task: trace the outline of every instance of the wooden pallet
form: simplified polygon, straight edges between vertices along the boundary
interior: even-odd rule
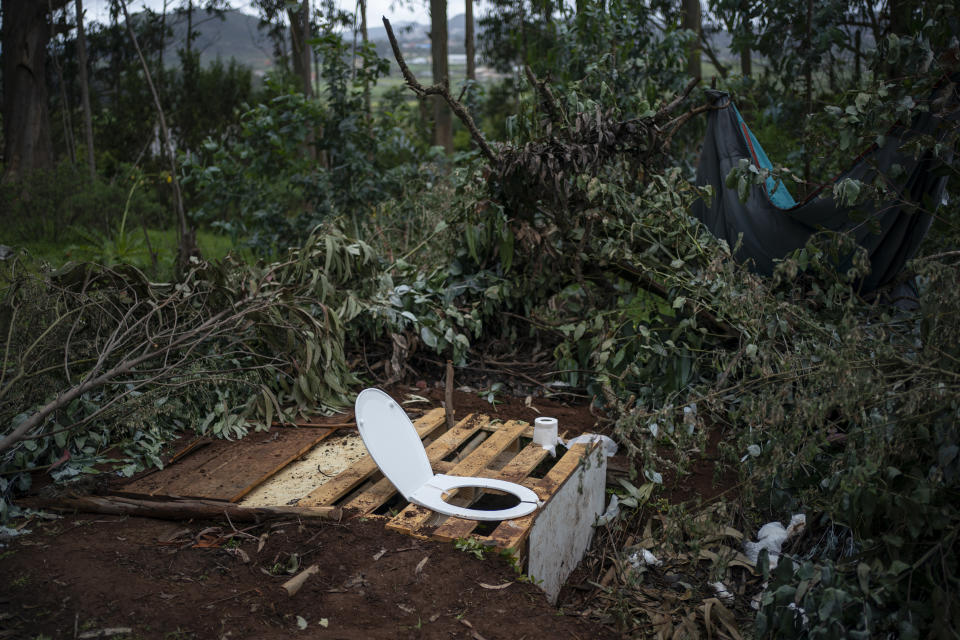
[[[183,497],[218,500],[234,503],[308,451],[335,431],[331,428],[294,428],[280,427],[265,433],[253,434],[241,441],[203,439],[192,443],[172,457],[164,469],[146,474],[128,483],[117,493],[130,496],[166,497]]]
[[[429,412],[414,422],[434,472],[460,476],[496,478],[520,484],[533,490],[545,506],[572,476],[587,454],[586,445],[574,446],[558,459],[543,465],[550,453],[532,442],[533,426],[521,421],[496,422],[483,415],[469,415],[445,432],[443,409]],[[298,506],[338,506],[357,510],[362,514],[373,517],[389,503],[396,505],[391,513],[385,516],[387,528],[418,538],[446,541],[469,537],[477,538],[483,545],[524,555],[523,549],[537,515],[542,509],[526,517],[496,523],[491,532],[476,533],[479,526],[489,528],[490,524],[443,515],[402,500],[391,483],[380,472],[371,458],[364,456],[351,466],[298,502]],[[448,493],[447,501],[460,506],[470,506],[482,497],[472,490]]]

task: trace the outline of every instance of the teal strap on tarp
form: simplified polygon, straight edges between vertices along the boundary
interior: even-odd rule
[[[731,103],[745,140],[750,148],[753,156],[754,163],[760,168],[773,170],[773,166],[761,145],[742,117],[736,106]],[[767,194],[772,204],[781,209],[788,209],[793,207],[797,204],[782,181],[775,180],[769,176],[766,180],[766,188]]]
[[[947,144],[948,135],[960,125],[960,74],[951,82],[940,85],[927,100],[929,109],[919,109],[909,122],[897,124],[887,132],[881,145],[874,145],[852,161],[848,168],[828,184],[793,206],[785,188],[770,183],[751,186],[743,203],[737,189],[726,188],[726,178],[744,159],[762,168],[771,166],[768,159],[733,107],[728,93],[706,90],[712,106],[697,171],[696,186],[711,186],[712,197],[694,201],[690,213],[732,248],[737,259],[748,263],[755,272],[772,275],[777,262],[804,246],[813,234],[824,230],[850,234],[868,254],[872,271],[859,283],[863,293],[895,283],[908,260],[914,255],[933,220],[932,212],[944,195],[947,177],[943,164],[950,160],[933,153],[935,144]],[[833,199],[831,186],[847,178],[871,185],[882,179],[889,189],[889,196],[879,203],[871,199],[853,206]],[[924,151],[917,155],[904,144],[920,136],[932,136],[935,140],[923,143]],[[835,266],[842,270],[846,255]]]

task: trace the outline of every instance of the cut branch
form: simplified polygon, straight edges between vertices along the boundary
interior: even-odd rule
[[[389,20],[385,16],[383,20],[393,52],[402,74],[408,87],[420,97],[435,95],[441,96],[448,104],[451,109],[464,124],[483,154],[493,166],[497,163],[496,157],[482,133],[478,129],[472,117],[463,104],[452,96],[447,85],[440,83],[425,87],[419,83],[405,61],[401,52]]]
[[[80,512],[113,515],[128,515],[173,520],[228,518],[233,521],[259,521],[264,519],[282,517],[296,517],[306,519],[340,520],[344,514],[341,508],[330,506],[302,507],[296,506],[243,507],[232,503],[213,500],[190,499],[147,500],[118,496],[81,496],[60,498],[35,498],[18,501],[25,506],[64,512]]]

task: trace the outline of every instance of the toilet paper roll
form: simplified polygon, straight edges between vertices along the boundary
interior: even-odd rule
[[[534,424],[533,442],[545,448],[551,448],[556,445],[558,438],[558,419],[551,417],[537,417]]]

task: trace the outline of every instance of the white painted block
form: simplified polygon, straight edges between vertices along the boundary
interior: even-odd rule
[[[545,592],[550,603],[555,604],[561,588],[569,575],[581,561],[590,544],[594,532],[593,525],[596,519],[604,510],[604,497],[607,461],[601,446],[596,446],[584,459],[578,467],[537,516],[528,539],[528,565],[527,572]]]

